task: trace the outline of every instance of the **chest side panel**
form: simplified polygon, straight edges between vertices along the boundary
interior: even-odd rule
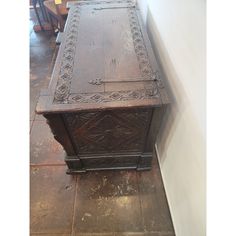
[[[129,111],[125,110],[110,111],[112,110],[93,112],[71,113],[65,114],[64,119],[77,151],[78,155],[94,154],[113,153],[142,152],[144,147],[145,140],[150,120],[151,113],[151,109],[133,109]]]

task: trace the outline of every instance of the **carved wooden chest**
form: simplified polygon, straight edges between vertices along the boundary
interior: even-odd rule
[[[88,170],[103,169],[132,169],[143,170],[150,169],[154,143],[168,99],[160,74],[159,66],[155,58],[146,32],[140,19],[139,13],[132,1],[118,0],[111,1],[98,1],[80,2],[71,4],[67,21],[51,80],[49,88],[41,93],[37,107],[36,112],[45,116],[56,140],[64,147],[67,155],[65,159],[68,166],[68,173],[76,173]]]

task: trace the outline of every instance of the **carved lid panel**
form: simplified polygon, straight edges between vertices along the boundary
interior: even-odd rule
[[[103,108],[137,106],[158,106],[168,101],[158,66],[152,51],[149,40],[140,20],[140,17],[134,3],[130,0],[115,0],[111,1],[97,1],[80,2],[71,4],[64,35],[60,48],[49,88],[47,92],[41,95],[38,107],[38,112],[48,111],[70,110],[76,109],[78,110],[95,109],[102,106]]]

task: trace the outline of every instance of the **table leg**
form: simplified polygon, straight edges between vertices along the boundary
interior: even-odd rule
[[[39,0],[40,9],[41,9],[43,17],[46,22],[49,22],[49,20],[44,6],[43,1],[44,0]]]
[[[40,26],[43,31],[44,31],[44,29],[40,19],[36,5],[37,3],[37,1],[33,1],[33,7],[36,14],[37,19]]]

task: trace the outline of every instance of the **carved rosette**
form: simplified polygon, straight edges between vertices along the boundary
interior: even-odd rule
[[[57,86],[54,97],[54,101],[64,103],[62,102],[66,103],[67,100],[70,92],[70,86],[72,78],[74,63],[74,58],[76,49],[78,34],[78,27],[80,16],[80,9],[78,6],[71,9],[71,16],[68,23],[67,35],[65,41],[65,46],[62,58]]]

